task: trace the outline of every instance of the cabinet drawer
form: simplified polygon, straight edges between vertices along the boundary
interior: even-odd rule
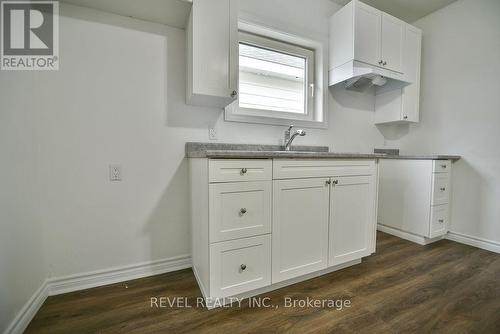
[[[271,283],[271,235],[260,236],[218,243],[210,245],[210,266],[211,270],[210,289],[210,295],[213,297],[225,297],[235,295],[255,289],[270,285]]]
[[[450,193],[449,189],[450,183],[450,178],[448,173],[435,173],[433,175],[432,198],[432,205],[440,205],[449,203],[449,197]]]
[[[376,165],[374,160],[355,160],[323,159],[319,160],[307,159],[303,160],[299,159],[275,159],[273,165],[273,179],[289,179],[298,178],[321,177],[348,176],[355,176],[372,175],[376,173]]]
[[[429,237],[432,238],[436,237],[441,236],[447,233],[448,229],[449,210],[449,206],[446,204],[444,205],[432,206],[431,211],[431,215],[430,230]]]
[[[222,241],[264,234],[271,232],[271,193],[272,181],[253,181],[251,182],[221,183],[214,183],[209,185],[209,199],[210,197],[209,218],[210,242]]]
[[[449,160],[434,160],[433,163],[433,172],[436,173],[447,173],[450,171],[451,167],[451,161]]]
[[[209,182],[227,182],[250,181],[255,181],[272,180],[272,160],[268,159],[209,159]]]

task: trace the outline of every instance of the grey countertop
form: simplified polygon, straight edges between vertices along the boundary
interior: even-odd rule
[[[395,155],[380,153],[367,154],[361,153],[328,152],[328,147],[324,146],[294,146],[291,151],[284,151],[282,146],[278,145],[231,144],[211,143],[196,143],[190,142],[186,144],[186,156],[189,158],[253,158],[258,159],[263,158],[299,158],[322,159],[328,158],[333,159],[392,159],[427,160],[458,160],[461,156],[451,155]]]

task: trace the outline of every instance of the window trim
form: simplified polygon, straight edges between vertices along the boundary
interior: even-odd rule
[[[263,124],[274,125],[288,125],[292,124],[307,128],[319,128],[324,129],[328,128],[328,69],[326,63],[328,56],[327,52],[328,46],[328,36],[320,36],[317,34],[310,34],[310,38],[295,35],[265,26],[258,20],[249,17],[250,21],[246,21],[246,16],[238,24],[239,31],[272,39],[314,51],[314,69],[310,68],[314,71],[314,90],[312,114],[312,119],[297,119],[273,117],[246,115],[238,112],[238,101],[234,102],[225,108],[224,119],[228,121]],[[237,63],[232,69],[239,72],[239,67]],[[260,23],[252,23],[252,21]]]
[[[240,115],[275,118],[279,118],[289,120],[301,120],[312,121],[314,116],[314,93],[311,89],[311,86],[314,90],[314,60],[314,51],[310,49],[276,40],[271,38],[240,31],[238,43],[250,45],[306,59],[306,79],[304,83],[304,113],[300,114],[291,112],[275,111],[267,109],[245,108],[238,106],[232,111]]]

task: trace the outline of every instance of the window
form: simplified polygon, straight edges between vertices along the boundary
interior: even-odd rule
[[[247,115],[293,119],[310,119],[312,115],[314,83],[314,62],[313,51],[270,39],[245,33],[240,33],[239,52],[239,87],[238,112]]]
[[[225,121],[282,125],[291,125],[314,128],[328,128],[328,123],[326,110],[328,110],[328,67],[325,65],[328,57],[328,36],[309,35],[311,37],[301,37],[252,23],[243,17],[238,23],[239,34],[236,46],[231,57],[236,60],[230,70],[238,79],[238,99],[225,108]]]

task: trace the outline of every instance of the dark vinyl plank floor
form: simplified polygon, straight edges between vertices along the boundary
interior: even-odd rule
[[[363,260],[361,264],[274,291],[261,296],[270,298],[266,304],[273,307],[254,307],[245,301],[240,307],[222,308],[211,310],[196,306],[200,292],[191,269],[50,297],[46,301],[27,329],[28,333],[285,333],[500,333],[500,255],[443,239],[429,246],[422,246],[379,232],[377,236],[377,253]],[[285,307],[285,296],[295,300],[305,300],[309,297],[315,300],[349,300],[351,305],[340,310],[330,307]],[[151,308],[151,297],[186,298],[191,308],[175,307]]]

